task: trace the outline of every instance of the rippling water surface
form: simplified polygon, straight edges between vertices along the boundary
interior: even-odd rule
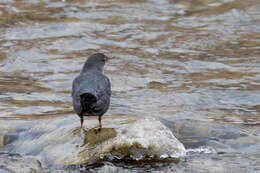
[[[151,0],[132,1],[128,0],[107,1],[67,0],[5,0],[0,2],[0,152],[0,171],[11,169],[18,165],[22,165],[24,171],[35,169],[73,171],[84,170],[105,172],[110,170],[137,171],[141,170],[171,172],[260,172],[260,35],[260,0],[163,0],[159,1]],[[73,79],[79,72],[88,55],[100,51],[113,58],[106,65],[105,72],[112,82],[112,97],[110,110],[106,113],[107,117],[111,115],[123,114],[127,117],[155,118],[168,127],[187,149],[187,158],[179,163],[105,163],[105,165],[63,167],[55,168],[50,164],[44,164],[47,158],[37,157],[32,163],[28,157],[36,155],[16,148],[17,144],[36,139],[43,134],[47,135],[48,129],[56,130],[67,123],[79,121],[72,109],[70,92]],[[18,161],[9,165],[8,169],[2,165],[12,162],[10,156]],[[28,148],[37,148],[39,144],[31,142]],[[90,127],[97,125],[97,120],[90,123]],[[46,137],[44,142],[48,143],[51,138]]]

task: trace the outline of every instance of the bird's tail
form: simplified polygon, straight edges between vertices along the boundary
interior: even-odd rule
[[[92,95],[94,94],[88,93],[83,93],[85,94],[81,94],[80,97],[80,101],[83,108],[83,110],[87,110],[91,108],[94,103],[96,103],[97,99],[96,96]]]

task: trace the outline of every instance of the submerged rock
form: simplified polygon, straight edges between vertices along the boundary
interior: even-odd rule
[[[26,138],[22,141],[16,143],[15,146],[16,150],[41,157],[50,164],[61,165],[68,165],[91,164],[105,160],[111,161],[115,160],[119,161],[130,160],[136,161],[155,160],[163,160],[167,159],[172,160],[178,160],[186,155],[186,151],[182,143],[179,142],[174,136],[169,129],[157,120],[153,119],[141,119],[136,117],[122,116],[110,116],[104,118],[102,131],[96,130],[93,125],[97,123],[97,119],[87,119],[86,123],[90,129],[86,131],[80,131],[78,123],[64,123],[62,126],[58,125],[58,128],[54,128],[52,131],[46,132],[36,138],[26,140]],[[60,121],[55,123],[60,124]],[[39,126],[36,128],[39,130]],[[71,122],[76,122],[72,120]]]

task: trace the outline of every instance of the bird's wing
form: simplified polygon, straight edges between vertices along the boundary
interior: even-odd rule
[[[78,115],[81,114],[82,108],[80,102],[80,97],[79,93],[80,87],[80,80],[81,80],[80,76],[78,76],[73,80],[72,89],[72,95],[73,107],[75,111]]]
[[[92,105],[94,109],[97,112],[101,112],[102,114],[102,110],[104,110],[109,106],[111,93],[111,85],[109,80],[106,76],[101,73],[85,73],[87,74],[82,74],[75,78],[73,82],[72,89],[73,106],[75,111],[79,114],[81,113],[82,109],[82,107],[80,101],[80,95],[86,93],[90,93],[96,97],[97,98],[97,102],[96,103]]]
[[[80,95],[81,95],[85,93],[89,93],[96,97],[98,99],[97,93],[98,87],[99,75],[91,73],[84,73],[86,74],[81,74],[74,79],[72,87],[72,93],[73,103],[74,109],[77,113],[82,111],[82,109],[80,99]]]
[[[106,76],[102,74],[102,76],[100,76],[100,79],[98,83],[97,94],[98,99],[95,105],[94,104],[95,110],[95,111],[99,111],[103,112],[100,110],[106,110],[108,107],[110,102],[111,90],[111,86],[110,81]]]
[[[85,93],[89,93],[96,97],[97,97],[98,83],[100,79],[99,74],[91,73],[86,73],[79,75],[75,80],[75,92],[80,95]]]
[[[105,94],[106,96],[107,94],[110,98],[111,94],[111,86],[109,78],[102,74],[100,77],[97,88],[97,93],[98,97],[99,97]]]

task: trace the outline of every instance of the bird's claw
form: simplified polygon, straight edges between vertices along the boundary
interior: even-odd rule
[[[90,129],[82,127],[81,130],[84,132],[86,132]]]

